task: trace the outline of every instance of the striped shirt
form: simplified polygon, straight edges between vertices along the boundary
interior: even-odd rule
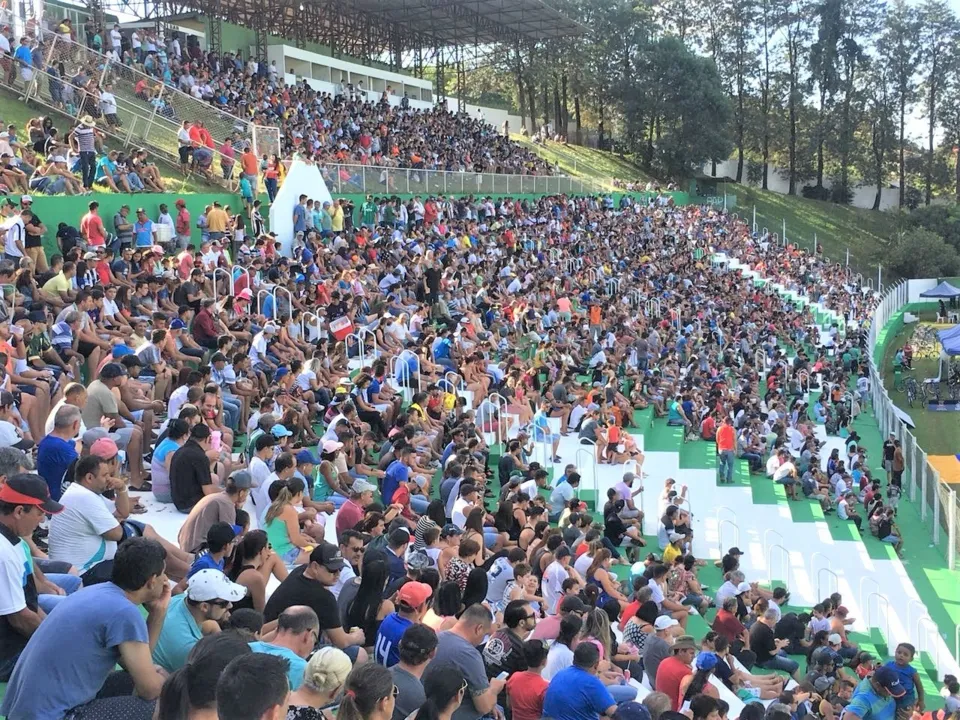
[[[74,135],[77,139],[78,147],[80,152],[95,152],[95,133],[93,128],[81,125],[74,129]]]
[[[73,332],[70,326],[65,321],[61,321],[54,324],[52,328],[52,337],[51,341],[54,347],[60,350],[71,349],[73,341]]]

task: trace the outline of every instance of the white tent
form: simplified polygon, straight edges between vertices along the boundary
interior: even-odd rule
[[[305,195],[321,205],[325,202],[332,202],[332,197],[317,166],[295,158],[270,208],[269,218],[271,231],[276,233],[281,244],[282,252],[285,256],[292,256],[294,234],[293,215],[294,207],[298,204],[300,195]]]

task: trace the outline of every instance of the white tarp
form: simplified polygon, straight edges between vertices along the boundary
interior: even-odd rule
[[[301,194],[321,205],[325,202],[332,202],[332,197],[317,166],[295,158],[270,208],[269,218],[271,231],[276,233],[281,244],[282,254],[288,257],[292,256],[294,233],[293,212]]]

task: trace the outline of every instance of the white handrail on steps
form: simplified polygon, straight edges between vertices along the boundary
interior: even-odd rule
[[[768,536],[771,534],[776,535],[779,540],[779,544],[783,545],[784,541],[783,536],[777,531],[771,528],[767,528],[764,532],[763,537],[763,544],[764,556],[766,557],[769,551],[771,545],[768,541]]]
[[[868,631],[873,626],[871,621],[872,615],[871,611],[873,598],[877,598],[877,612],[880,613],[880,604],[882,600],[884,607],[885,631],[884,640],[888,647],[891,641],[890,628],[890,608],[889,601],[886,596],[878,592],[871,592],[867,598],[867,603],[865,611]]]
[[[920,653],[925,649],[929,652],[928,642],[932,632],[934,650],[936,679],[939,681],[943,679],[943,672],[941,667],[940,640],[939,630],[937,626],[927,614],[918,618],[916,626],[917,636],[917,652]]]
[[[594,441],[584,440],[581,447],[578,448],[575,454],[575,463],[580,470],[582,475],[585,468],[590,466],[593,482],[593,486],[595,497],[595,509],[603,507],[599,494],[596,449]],[[586,465],[581,464],[581,458],[582,454],[589,458]]]
[[[790,560],[789,553],[785,547],[778,543],[770,545],[770,552],[767,556],[767,572],[768,580],[772,585],[774,577],[772,572],[773,566],[773,551],[778,548],[781,552],[780,556],[783,560],[782,564],[785,571],[785,576],[783,580],[787,588],[791,586],[790,579],[791,572],[790,565]]]

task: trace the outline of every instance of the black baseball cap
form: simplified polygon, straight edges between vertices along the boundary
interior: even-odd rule
[[[107,363],[102,369],[100,375],[102,379],[114,379],[123,376],[127,374],[126,369],[120,363]]]
[[[310,555],[310,562],[315,562],[323,566],[329,571],[334,572],[342,569],[344,565],[344,560],[338,546],[324,542],[315,547]]]
[[[8,503],[14,505],[31,505],[40,507],[46,514],[58,514],[65,508],[51,498],[49,488],[45,480],[37,474],[29,473],[20,473],[9,477],[0,488],[0,502]]]

